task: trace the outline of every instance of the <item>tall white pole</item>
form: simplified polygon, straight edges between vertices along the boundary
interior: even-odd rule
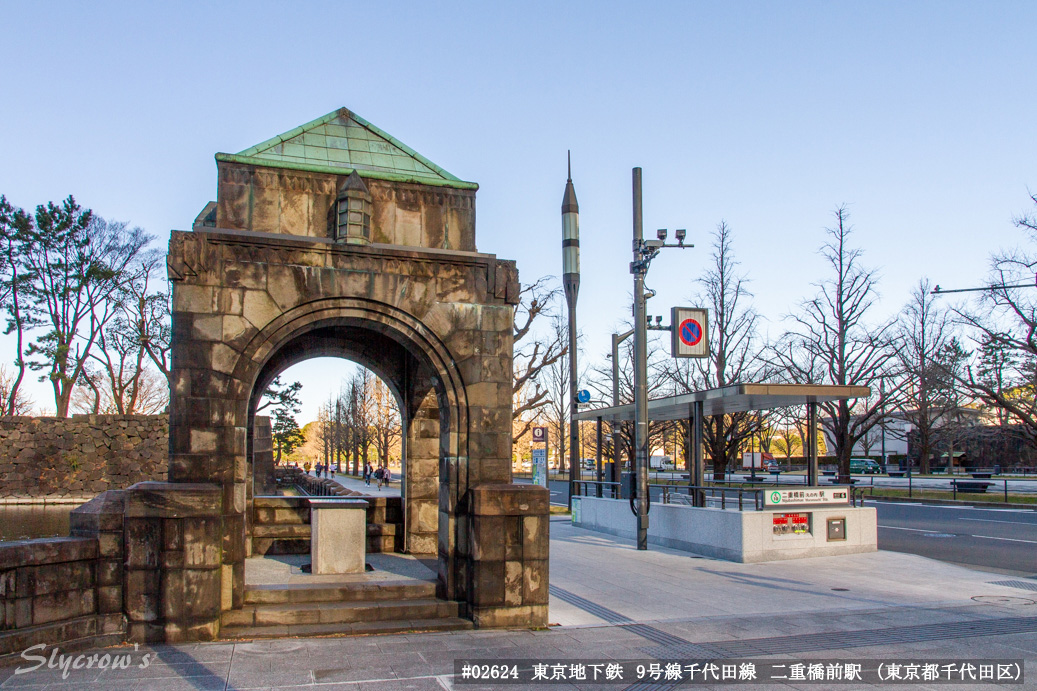
[[[579,446],[579,431],[577,413],[578,384],[576,306],[580,281],[579,228],[579,212],[578,203],[571,177],[571,160],[568,166],[568,176],[562,203],[562,214],[563,286],[568,306],[570,416],[569,467],[569,497],[568,504],[571,511],[572,502],[580,459]]]

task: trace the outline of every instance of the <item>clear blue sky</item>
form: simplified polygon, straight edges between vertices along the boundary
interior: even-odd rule
[[[771,335],[782,332],[781,317],[812,292],[822,266],[816,252],[835,205],[847,203],[868,263],[882,270],[880,317],[898,312],[913,284],[924,275],[948,288],[981,282],[990,252],[1022,240],[1010,219],[1029,209],[1028,190],[1037,188],[1034,126],[1037,6],[1031,2],[479,3],[111,3],[7,2],[0,5],[4,90],[0,118],[5,144],[0,164],[0,192],[22,207],[72,194],[97,213],[141,225],[165,243],[169,229],[185,229],[216,191],[215,151],[236,152],[341,106],[348,107],[463,179],[478,182],[478,249],[517,260],[524,280],[560,272],[560,205],[565,179],[565,150],[573,151],[573,176],[581,208],[583,269],[579,316],[591,357],[607,349],[609,333],[629,314],[630,169],[644,168],[646,229],[686,227],[700,249],[665,254],[654,263],[648,283],[659,291],[649,311],[686,303],[706,259],[709,231],[723,218],[733,227],[737,251]],[[307,387],[314,401],[326,395]]]

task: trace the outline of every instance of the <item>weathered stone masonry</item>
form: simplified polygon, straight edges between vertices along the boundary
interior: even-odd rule
[[[165,481],[168,473],[168,415],[76,415],[70,418],[30,417],[0,417],[0,498],[73,499],[88,499],[105,490],[126,487],[140,481]]]
[[[167,266],[172,284],[172,380],[170,404],[168,482],[140,482],[127,489],[108,491],[76,510],[72,518],[73,541],[55,559],[74,565],[84,604],[82,629],[99,636],[115,625],[107,616],[121,610],[127,637],[134,641],[205,640],[219,636],[222,613],[243,606],[245,557],[251,542],[253,503],[267,488],[254,473],[269,475],[269,431],[254,421],[261,393],[288,366],[316,356],[346,357],[372,370],[384,380],[399,400],[404,425],[403,550],[438,557],[438,597],[454,601],[479,626],[546,626],[548,593],[548,493],[544,488],[511,484],[511,400],[513,308],[520,296],[516,264],[477,251],[475,241],[475,184],[461,181],[349,111],[344,108],[235,155],[218,154],[218,199],[205,207],[190,232],[172,232]],[[14,597],[8,599],[10,576],[0,582],[5,610],[1,643],[40,632],[24,609],[28,600],[15,575]],[[32,542],[25,544],[25,570],[51,565],[34,561]],[[53,612],[48,593],[40,592],[41,622]],[[7,605],[24,608],[8,617]]]

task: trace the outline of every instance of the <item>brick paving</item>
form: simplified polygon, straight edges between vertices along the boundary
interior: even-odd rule
[[[736,655],[770,661],[901,659],[1024,659],[1028,673],[1037,674],[1037,605],[1033,590],[1000,584],[1004,577],[904,554],[887,552],[762,564],[732,564],[660,548],[638,553],[629,541],[577,529],[558,517],[552,520],[550,628],[543,630],[471,630],[436,633],[230,641],[135,649],[130,645],[91,652],[132,656],[131,668],[68,670],[42,668],[20,675],[14,670],[31,664],[14,658],[0,666],[0,688],[155,689],[277,689],[302,687],[329,690],[457,689],[522,688],[460,684],[453,675],[455,659],[508,660],[584,659],[605,660],[687,660]],[[657,684],[582,684],[575,688],[644,689],[664,688]],[[828,685],[775,682],[749,688],[824,688]],[[836,688],[865,688],[867,684],[829,685]],[[1012,688],[1034,688],[1030,680]],[[920,683],[911,688],[938,688]]]

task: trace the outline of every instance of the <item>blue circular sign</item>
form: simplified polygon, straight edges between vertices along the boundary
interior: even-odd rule
[[[584,389],[578,391],[577,398],[578,402],[582,403],[586,403],[590,401],[591,397],[589,390]]]
[[[703,334],[703,330],[701,324],[695,319],[690,318],[680,322],[678,334],[681,342],[688,346],[695,346],[701,341]]]

